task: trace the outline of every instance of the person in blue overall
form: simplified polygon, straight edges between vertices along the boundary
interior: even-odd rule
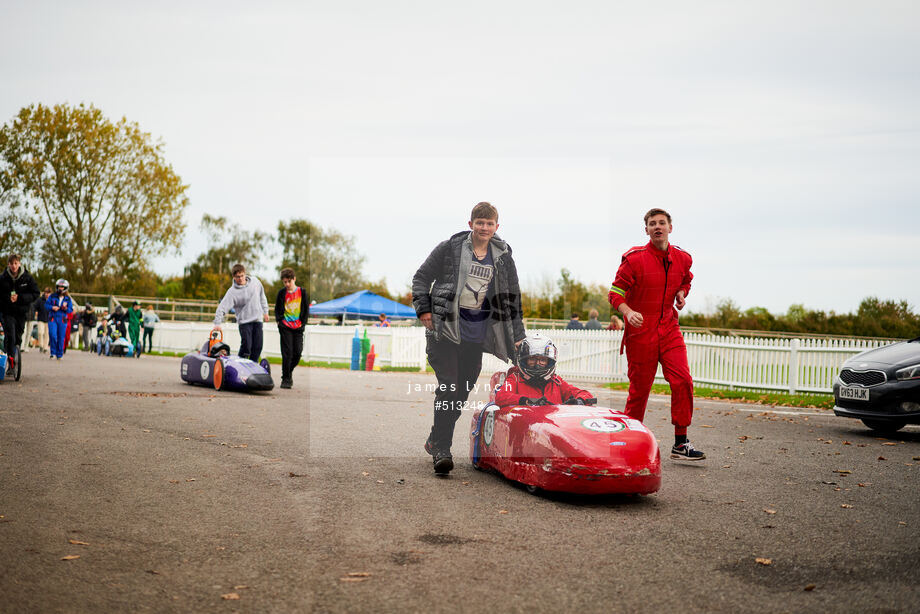
[[[72,301],[68,294],[69,284],[66,279],[58,279],[56,283],[56,292],[46,299],[46,307],[48,311],[48,323],[50,342],[50,350],[51,358],[62,359],[67,332],[67,316],[74,311]]]

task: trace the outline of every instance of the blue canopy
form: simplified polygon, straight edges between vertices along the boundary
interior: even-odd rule
[[[344,314],[345,317],[371,319],[376,319],[381,312],[391,318],[400,319],[416,319],[415,309],[365,290],[342,297],[310,306],[309,310],[310,316],[335,316]]]

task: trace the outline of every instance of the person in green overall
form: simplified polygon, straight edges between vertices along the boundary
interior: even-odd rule
[[[129,336],[135,349],[135,356],[139,357],[142,351],[140,331],[143,318],[143,311],[142,313],[139,301],[134,301],[131,310],[129,310],[127,319]]]

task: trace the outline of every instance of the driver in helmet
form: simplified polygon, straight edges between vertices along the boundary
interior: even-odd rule
[[[557,348],[549,338],[539,333],[534,333],[527,336],[518,349],[517,364],[508,371],[506,379],[496,393],[495,401],[499,406],[520,405],[550,405],[567,404],[590,405],[598,402],[591,393],[571,385],[555,374]]]

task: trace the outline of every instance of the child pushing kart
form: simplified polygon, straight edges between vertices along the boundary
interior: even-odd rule
[[[571,385],[554,373],[558,351],[551,340],[538,332],[527,336],[521,344],[518,353],[517,366],[510,368],[504,382],[496,392],[495,401],[499,406],[520,405],[557,405],[561,404],[584,405],[594,405],[598,401],[591,393]]]

